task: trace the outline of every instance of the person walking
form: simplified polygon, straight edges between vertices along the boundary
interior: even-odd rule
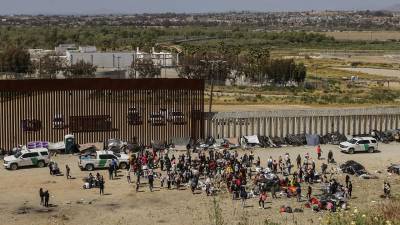
[[[69,168],[68,164],[66,164],[66,178],[69,179],[71,178],[70,173],[70,166]]]
[[[267,198],[267,195],[265,191],[263,191],[260,193],[259,200],[259,208],[265,209],[265,202]]]
[[[44,193],[43,188],[40,188],[39,191],[40,201],[40,205],[44,205]]]
[[[44,193],[44,205],[45,207],[49,207],[49,199],[50,195],[48,190],[47,189]]]
[[[320,160],[321,156],[321,151],[322,153],[321,148],[319,144],[316,149],[317,155],[318,160]]]
[[[99,181],[99,187],[100,193],[99,191],[100,195],[104,195],[104,191],[105,185],[104,186],[105,183],[104,178],[102,175]]]

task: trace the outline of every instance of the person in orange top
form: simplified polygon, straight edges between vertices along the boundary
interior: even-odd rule
[[[318,160],[320,160],[321,154],[322,150],[321,152],[321,148],[319,144],[316,149],[318,157]]]

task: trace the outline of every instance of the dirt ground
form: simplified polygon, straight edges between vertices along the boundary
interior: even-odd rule
[[[69,164],[71,168],[71,174],[75,179],[67,180],[65,176],[50,176],[47,168],[33,168],[10,171],[0,168],[0,212],[1,224],[41,225],[50,224],[139,224],[143,225],[162,224],[184,224],[203,225],[210,224],[209,216],[212,209],[213,197],[207,197],[204,192],[193,195],[190,190],[183,187],[182,190],[171,190],[161,189],[159,181],[154,182],[156,187],[154,192],[150,192],[146,184],[141,187],[141,191],[136,194],[133,184],[128,184],[124,172],[120,172],[118,179],[109,181],[106,170],[97,171],[106,178],[105,189],[106,195],[100,197],[98,189],[84,190],[82,179],[88,172],[80,171],[77,165],[77,156],[67,155],[59,155],[53,158],[59,165],[62,171],[65,171],[65,164]],[[378,175],[379,179],[364,180],[356,177],[352,177],[354,190],[350,206],[365,209],[381,201],[382,187],[385,178],[391,183],[393,193],[397,193],[400,189],[400,177],[396,175],[389,175],[384,169],[391,163],[398,163],[400,158],[400,143],[380,144],[380,152],[372,154],[361,153],[352,155],[341,153],[336,146],[328,145],[322,147],[324,157],[330,149],[334,151],[334,157],[338,163],[353,159],[363,164],[369,172]],[[283,224],[319,224],[319,219],[327,212],[314,213],[309,209],[303,207],[304,203],[297,203],[295,199],[290,199],[283,197],[272,201],[268,197],[267,209],[259,209],[257,198],[249,199],[244,210],[240,205],[240,201],[231,199],[224,189],[217,198],[227,224],[237,224],[245,218],[249,218],[249,224],[261,224],[267,218]],[[308,151],[315,157],[315,147],[286,147],[274,149],[255,149],[255,154],[261,156],[261,163],[265,167],[268,156],[275,158],[288,152],[293,161],[298,154],[304,155]],[[49,191],[51,207],[47,210],[39,205],[39,198],[38,193],[40,186]],[[288,204],[293,208],[304,208],[304,213],[282,214],[278,212],[279,206]],[[313,184],[314,194],[320,193],[318,184]],[[335,176],[342,180],[344,175],[340,174]],[[320,168],[321,161],[317,161],[317,168]],[[303,185],[303,196],[307,186]],[[376,173],[377,169],[383,173]],[[176,151],[174,155],[181,154]]]

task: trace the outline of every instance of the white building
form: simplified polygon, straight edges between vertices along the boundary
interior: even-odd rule
[[[95,47],[86,46],[84,47],[79,47],[79,50],[67,50],[66,53],[67,62],[70,64],[74,64],[82,60],[88,63],[90,63],[99,68],[109,68],[128,69],[131,65],[133,61],[137,59],[150,58],[152,59],[154,64],[164,67],[171,67],[175,65],[175,60],[172,53],[166,52],[155,52],[153,47],[152,53],[148,53],[142,52],[138,49],[133,52],[97,52]]]

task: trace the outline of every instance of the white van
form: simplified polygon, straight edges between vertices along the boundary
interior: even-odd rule
[[[367,152],[372,153],[377,150],[378,150],[378,143],[376,139],[371,137],[357,137],[345,142],[341,142],[339,146],[342,152],[346,152],[352,154],[356,152]]]
[[[29,150],[25,149],[18,152],[14,155],[4,157],[4,161],[3,166],[7,169],[15,170],[21,167],[30,166],[44,167],[45,166],[49,163],[49,153],[48,149],[44,148],[36,148],[38,149],[33,149]]]

